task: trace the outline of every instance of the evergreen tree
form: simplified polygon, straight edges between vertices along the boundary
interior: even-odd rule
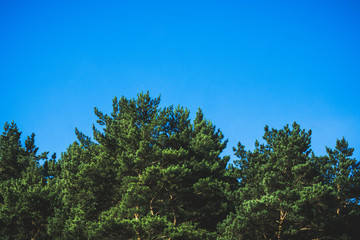
[[[315,159],[310,155],[311,131],[301,130],[299,125],[294,123],[291,130],[287,124],[282,130],[270,129],[266,125],[264,137],[265,144],[255,143],[255,150],[246,152],[240,142],[235,152],[239,160],[234,162],[238,168],[239,188],[234,192],[233,197],[236,204],[236,211],[230,215],[219,227],[225,239],[314,239],[321,234],[323,222],[319,222],[321,212],[324,208],[323,204],[331,190],[330,186],[321,184],[319,170],[316,166]]]
[[[57,214],[50,225],[50,230],[54,236],[65,239],[215,239],[216,224],[223,220],[231,209],[231,204],[227,199],[226,190],[236,183],[235,179],[227,175],[226,167],[229,157],[220,158],[220,154],[226,146],[222,133],[209,121],[205,119],[202,112],[198,112],[193,124],[189,121],[189,110],[179,107],[159,108],[160,98],[152,99],[148,93],[138,95],[138,99],[114,98],[113,103],[113,111],[110,115],[104,114],[95,108],[101,130],[94,128],[94,142],[77,130],[79,142],[71,145],[60,160],[61,172],[57,180],[59,203]]]
[[[360,162],[353,158],[352,157],[355,148],[350,148],[347,141],[343,138],[341,140],[337,140],[335,149],[326,148],[327,156],[318,157],[319,166],[323,179],[323,184],[328,186],[332,189],[327,199],[327,207],[325,211],[323,211],[324,221],[326,224],[324,227],[324,236],[340,239],[356,239],[360,234],[358,227],[360,223],[360,209],[359,205],[360,201]]]
[[[14,122],[10,124],[6,122],[4,125],[4,131],[0,137],[0,173],[1,171],[0,180],[1,182],[20,177],[22,171],[27,167],[28,163],[24,157],[25,153],[20,141],[21,133]],[[31,149],[28,150],[31,151]]]
[[[0,178],[0,239],[46,239],[46,230],[47,218],[51,216],[50,203],[48,196],[48,190],[46,187],[46,180],[42,174],[43,170],[38,161],[42,159],[46,160],[46,153],[40,155],[36,155],[38,150],[35,146],[34,134],[27,138],[25,142],[25,147],[22,146],[20,141],[21,133],[14,122],[10,124],[5,122],[4,131],[0,137],[0,169],[1,173]]]
[[[199,109],[193,121],[189,120],[189,110],[181,107],[160,107],[160,98],[151,98],[149,93],[140,93],[136,99],[114,98],[112,114],[107,115],[95,108],[95,112],[100,129],[93,127],[94,140],[75,129],[77,140],[69,146],[57,162],[55,153],[49,160],[46,153],[38,154],[34,133],[21,144],[21,133],[15,123],[5,123],[4,130],[0,137],[0,240],[28,239],[214,239],[356,239],[360,234],[358,227],[360,223],[360,163],[352,156],[354,151],[345,139],[337,140],[335,149],[326,148],[327,155],[317,157],[310,148],[312,131],[301,130],[297,122],[280,130],[265,128],[264,143],[255,142],[255,149],[247,152],[241,143],[233,150],[238,158],[233,165],[227,166],[230,157],[220,157],[227,143],[222,134],[204,115]]]

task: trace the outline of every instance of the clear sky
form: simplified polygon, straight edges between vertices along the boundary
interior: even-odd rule
[[[116,96],[136,97],[137,93],[149,90],[151,95],[155,97],[161,94],[162,106],[179,105],[189,108],[193,116],[199,107],[203,109],[206,117],[222,130],[229,143],[227,154],[232,154],[231,148],[240,141],[249,149],[253,149],[255,140],[262,138],[264,125],[279,128],[297,121],[304,129],[313,129],[312,147],[317,155],[326,153],[324,146],[334,147],[336,139],[344,136],[355,149],[355,157],[360,158],[360,2],[347,0],[337,1],[189,1],[36,1],[0,0],[0,79],[1,83],[0,106],[0,124],[14,120],[25,135],[36,134],[36,142],[41,151],[62,152],[76,139],[74,132],[75,126],[90,136],[92,125],[96,120],[92,110],[95,106],[108,114],[111,110],[111,100]]]

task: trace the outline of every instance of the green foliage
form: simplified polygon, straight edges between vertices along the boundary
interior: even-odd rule
[[[37,156],[36,154],[38,149],[35,147],[34,134],[27,138],[25,142],[25,147],[22,147],[20,140],[21,134],[15,123],[5,123],[4,131],[0,139],[0,169],[1,173],[0,190],[0,239],[46,239],[46,230],[47,218],[51,216],[50,200],[48,194],[49,190],[46,186],[46,180],[42,174],[43,169],[37,162],[42,159],[46,160],[46,153]]]
[[[255,151],[245,151],[243,146],[239,143],[238,148],[234,149],[239,160],[235,161],[237,167],[236,171],[239,179],[239,187],[233,194],[233,198],[236,205],[236,211],[230,214],[224,222],[219,225],[219,231],[223,232],[221,239],[335,239],[341,237],[354,237],[355,223],[358,219],[359,211],[359,163],[354,159],[349,159],[354,149],[349,149],[345,140],[338,141],[335,151],[328,149],[329,157],[315,157],[310,148],[311,140],[311,131],[305,132],[298,124],[294,123],[291,130],[288,125],[280,130],[265,128],[264,144],[255,143]],[[343,208],[347,209],[343,218],[334,217],[337,210],[341,212]],[[342,222],[346,219],[351,219],[355,222],[348,221]],[[341,222],[343,224],[335,226]]]
[[[98,127],[93,126],[93,140],[75,128],[77,140],[70,145],[57,161],[55,153],[49,160],[46,153],[37,154],[34,133],[21,144],[21,133],[15,123],[5,123],[3,132],[0,138],[0,240],[25,239],[167,239],[179,240],[216,239],[226,240],[241,239],[356,239],[360,234],[357,227],[360,223],[360,163],[352,156],[354,149],[350,147],[345,139],[337,140],[335,149],[326,148],[327,156],[316,156],[311,150],[311,131],[301,130],[297,122],[280,130],[265,128],[264,143],[255,142],[255,149],[247,152],[240,142],[234,150],[238,160],[234,161],[234,165],[227,165],[230,157],[221,155],[227,144],[222,133],[198,110],[193,121],[189,119],[190,111],[182,107],[160,107],[160,98],[151,98],[149,93],[140,93],[136,99],[118,98],[113,99],[113,111],[108,115],[95,108]]]
[[[0,179],[2,182],[14,178],[18,178],[23,170],[27,167],[27,162],[25,158],[26,153],[25,149],[21,146],[20,137],[21,137],[21,133],[14,122],[10,123],[12,124],[5,123],[4,127],[4,131],[0,138],[0,173],[1,171]],[[28,142],[32,141],[29,137]],[[27,145],[29,146],[32,144],[28,143]],[[31,149],[27,150],[31,152]]]
[[[348,143],[343,137],[341,140],[337,140],[336,143],[335,149],[326,148],[328,155],[318,158],[319,166],[323,179],[323,184],[328,186],[332,189],[327,199],[327,210],[322,213],[326,218],[326,226],[324,226],[325,230],[334,238],[353,239],[360,235],[360,231],[357,226],[360,224],[360,162],[353,158],[351,158],[355,148],[349,148]]]
[[[236,180],[226,175],[226,167],[229,157],[220,158],[220,154],[226,146],[222,133],[209,121],[204,118],[203,113],[199,110],[192,125],[188,110],[180,107],[159,108],[160,98],[151,99],[148,93],[138,95],[138,99],[115,98],[113,102],[113,111],[110,115],[104,114],[95,108],[101,130],[94,127],[94,142],[76,129],[79,142],[74,142],[62,156],[60,161],[61,171],[55,183],[58,194],[56,217],[51,220],[49,231],[54,238],[58,236],[62,239],[95,239],[99,238],[118,239],[126,238],[135,239],[200,239],[214,239],[217,224],[231,211],[231,204],[225,192],[235,185]]]

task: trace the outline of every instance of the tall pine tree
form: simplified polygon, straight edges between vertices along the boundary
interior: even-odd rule
[[[327,206],[322,212],[324,227],[323,235],[326,237],[340,239],[355,239],[360,235],[360,231],[358,227],[360,223],[360,162],[353,158],[352,157],[355,148],[350,148],[344,137],[340,140],[337,139],[335,149],[327,148],[326,147],[327,155],[318,158],[318,164],[321,174],[323,184],[329,187],[331,191],[327,198],[326,205]]]
[[[0,137],[0,227],[0,239],[47,239],[46,227],[47,225],[47,218],[51,216],[50,201],[46,184],[43,168],[39,163],[41,159],[46,160],[46,153],[37,156],[38,147],[36,148],[34,134],[27,138],[23,147],[21,143],[21,133],[14,122],[10,124],[5,122],[4,131]]]
[[[238,168],[239,187],[232,196],[236,204],[236,211],[229,216],[218,228],[225,233],[223,239],[313,239],[322,235],[322,222],[318,222],[324,202],[331,191],[330,186],[322,184],[319,170],[310,149],[311,139],[311,131],[301,130],[299,125],[294,123],[291,129],[287,124],[282,130],[270,129],[265,126],[264,144],[255,143],[255,151],[245,151],[243,146],[239,143],[236,154],[239,159],[235,163]]]
[[[226,191],[236,183],[235,179],[227,175],[226,167],[229,157],[219,157],[226,146],[227,141],[223,141],[223,135],[211,122],[205,119],[202,112],[198,112],[192,124],[189,118],[189,110],[179,107],[159,108],[160,98],[150,98],[149,93],[139,94],[137,99],[117,98],[113,99],[113,111],[109,116],[96,109],[95,110],[101,130],[94,127],[94,142],[77,130],[79,142],[72,144],[60,159],[61,173],[57,181],[59,196],[59,205],[56,216],[50,225],[51,233],[65,239],[216,239],[216,225],[225,218],[231,209],[231,203],[227,200]]]

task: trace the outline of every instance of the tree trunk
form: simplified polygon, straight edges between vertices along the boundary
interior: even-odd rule
[[[280,210],[280,217],[278,223],[279,223],[278,230],[277,239],[280,240],[281,240],[282,234],[282,229],[283,225],[282,225],[287,214],[287,211]]]

